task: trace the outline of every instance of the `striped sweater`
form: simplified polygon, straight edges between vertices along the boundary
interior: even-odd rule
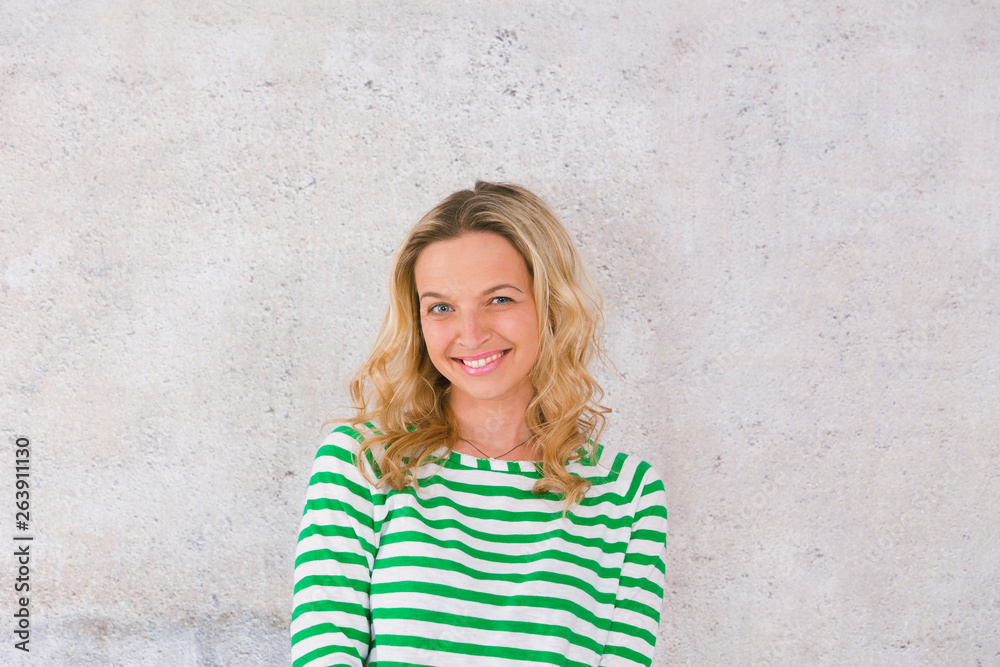
[[[593,485],[584,500],[563,517],[563,503],[555,494],[541,496],[531,493],[539,474],[533,462],[485,460],[452,451],[442,462],[419,468],[420,491],[382,489],[367,482],[354,463],[360,435],[344,425],[332,432],[317,452],[298,539],[291,627],[292,654],[294,667],[423,665],[437,667],[557,665],[649,665],[656,639],[663,593],[666,522],[664,485],[647,463],[599,446],[596,457],[572,463],[568,470],[589,479]]]

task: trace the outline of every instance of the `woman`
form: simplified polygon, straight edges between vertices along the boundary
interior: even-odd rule
[[[647,463],[595,444],[608,410],[597,403],[602,393],[587,368],[599,351],[600,309],[585,287],[590,285],[566,231],[539,198],[519,187],[478,182],[474,190],[453,193],[415,225],[397,255],[392,275],[389,309],[373,351],[350,384],[357,416],[334,430],[317,452],[298,543],[291,633],[294,665],[649,665],[655,643],[663,592],[666,519],[664,486]]]

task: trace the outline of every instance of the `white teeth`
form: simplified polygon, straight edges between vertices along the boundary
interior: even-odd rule
[[[489,357],[476,360],[462,360],[462,363],[471,368],[480,368],[502,356],[506,352],[501,352]]]

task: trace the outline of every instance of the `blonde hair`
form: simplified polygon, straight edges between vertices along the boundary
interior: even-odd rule
[[[590,482],[567,471],[567,463],[593,454],[609,410],[598,403],[604,393],[589,371],[590,362],[603,356],[600,340],[603,322],[598,292],[585,271],[566,229],[538,197],[516,185],[477,182],[474,189],[452,194],[417,222],[396,254],[391,278],[389,306],[372,352],[350,381],[350,392],[358,413],[348,421],[365,434],[357,464],[367,477],[365,460],[372,464],[380,483],[397,490],[419,483],[413,471],[423,463],[442,460],[433,453],[444,444],[450,454],[457,441],[457,424],[448,402],[450,384],[431,363],[422,335],[414,269],[418,255],[430,244],[474,232],[486,232],[502,236],[522,255],[531,278],[539,325],[539,350],[529,374],[534,394],[526,413],[527,426],[534,435],[533,452],[541,476],[533,490],[537,494],[555,492],[564,499],[567,508],[585,496]]]

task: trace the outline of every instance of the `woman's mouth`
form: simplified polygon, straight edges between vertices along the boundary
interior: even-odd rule
[[[482,375],[491,372],[500,365],[510,349],[485,354],[482,356],[477,355],[466,358],[455,357],[454,360],[460,363],[463,370],[470,375]]]
[[[510,350],[504,350],[484,358],[470,360],[464,359],[460,359],[461,362],[468,367],[477,369],[481,368],[505,355]]]

